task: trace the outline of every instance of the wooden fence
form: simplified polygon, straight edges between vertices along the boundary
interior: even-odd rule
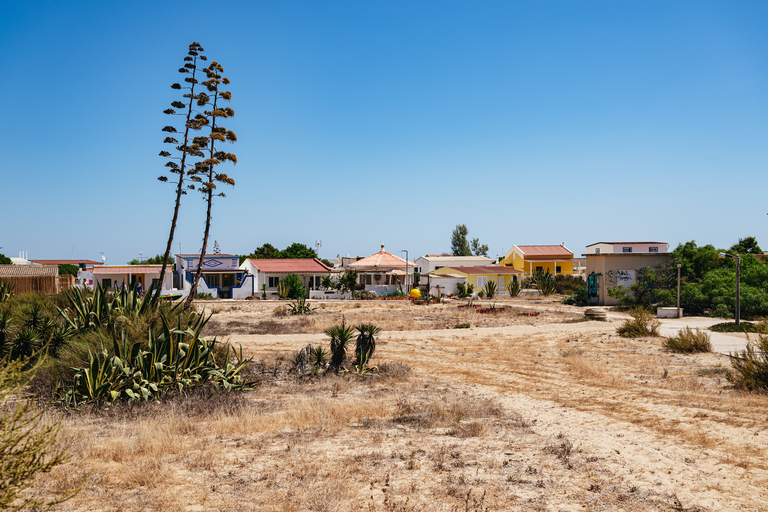
[[[34,293],[51,295],[59,293],[59,278],[66,276],[49,275],[44,276],[0,276],[0,282],[6,282],[13,286],[13,293],[17,295]]]
[[[68,290],[73,287],[76,281],[75,276],[68,274],[58,275],[59,292],[63,291]]]

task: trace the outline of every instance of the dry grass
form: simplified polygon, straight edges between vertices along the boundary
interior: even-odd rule
[[[474,330],[406,331],[380,339],[377,355],[381,376],[369,379],[352,375],[300,376],[289,372],[286,355],[306,345],[306,341],[285,336],[240,337],[246,351],[263,358],[250,372],[260,383],[255,391],[240,395],[205,394],[180,397],[166,405],[149,404],[67,414],[61,438],[69,443],[73,461],[38,481],[52,491],[72,487],[85,472],[88,478],[83,493],[57,510],[326,510],[330,511],[585,510],[758,510],[768,508],[763,492],[768,478],[768,436],[765,431],[768,397],[732,390],[723,373],[728,358],[710,353],[681,356],[664,350],[660,339],[625,339],[614,335],[615,325],[593,322],[561,323],[569,315],[541,315],[532,323],[520,323],[511,316],[504,319],[511,327],[477,334]],[[395,326],[403,312],[397,304],[386,321],[383,311],[378,318]],[[328,318],[373,307],[367,306],[329,312]],[[249,326],[247,311],[221,311],[215,317],[238,313]]]

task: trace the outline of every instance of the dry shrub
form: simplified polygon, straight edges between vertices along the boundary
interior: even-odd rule
[[[412,371],[410,366],[404,363],[398,362],[385,362],[377,366],[381,374],[382,375],[395,380],[401,381],[406,380],[410,377]]]
[[[281,305],[276,307],[273,311],[273,316],[278,317],[284,317],[288,315],[288,307],[285,305]]]
[[[664,347],[670,351],[683,353],[704,352],[712,352],[712,346],[710,336],[707,332],[701,331],[697,328],[695,331],[688,327],[680,331],[676,336],[667,338],[664,342]]]
[[[661,324],[659,320],[654,317],[650,312],[642,308],[634,308],[629,312],[631,319],[625,320],[623,324],[617,329],[617,333],[621,336],[630,338],[652,336],[659,336],[659,328]]]
[[[735,354],[730,354],[731,365],[735,371],[727,375],[728,380],[738,388],[751,391],[764,391],[768,390],[768,335],[760,334],[756,343],[749,339],[746,349]]]
[[[574,371],[582,377],[595,379],[605,376],[605,370],[597,366],[591,361],[580,353],[574,353],[572,354],[564,355],[565,360],[570,369]]]

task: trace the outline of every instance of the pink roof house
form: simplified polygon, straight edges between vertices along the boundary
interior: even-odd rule
[[[358,272],[358,283],[367,289],[379,293],[390,293],[399,287],[411,285],[413,273],[416,267],[414,263],[392,254],[384,250],[383,243],[380,251],[369,256],[350,263],[344,269]],[[380,287],[392,287],[386,289]]]

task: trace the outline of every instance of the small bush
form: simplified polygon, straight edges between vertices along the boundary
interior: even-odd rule
[[[756,343],[750,341],[745,350],[729,355],[734,372],[729,373],[727,376],[728,380],[738,388],[750,391],[764,391],[768,390],[768,336],[760,334]]]
[[[667,338],[664,343],[665,348],[671,351],[683,353],[704,352],[712,352],[712,345],[710,340],[710,336],[707,332],[696,329],[695,331],[687,327],[679,332],[676,336]]]
[[[713,325],[709,327],[709,330],[716,332],[734,332],[759,333],[768,334],[768,325],[764,323],[741,322],[738,326],[733,322],[726,322]]]
[[[470,323],[459,323],[454,326],[454,329],[467,329],[471,327]]]
[[[578,289],[585,287],[585,281],[579,277],[566,274],[559,274],[555,276],[555,281],[556,293],[564,295],[572,295],[576,294]]]
[[[276,307],[273,311],[273,316],[278,317],[283,317],[287,316],[289,312],[288,308],[284,305],[281,305]]]
[[[563,299],[562,303],[567,305],[571,305],[584,306],[587,304],[586,287],[582,286],[577,288],[573,294],[568,296]]]
[[[616,330],[620,336],[632,338],[650,336],[659,336],[659,332],[660,322],[651,313],[644,309],[640,308],[634,308],[629,313],[632,319],[628,319]]]
[[[497,283],[493,281],[487,281],[487,282],[483,290],[485,294],[489,299],[493,298],[497,291]]]
[[[209,293],[197,293],[194,295],[194,299],[199,300],[214,300],[214,297]]]

